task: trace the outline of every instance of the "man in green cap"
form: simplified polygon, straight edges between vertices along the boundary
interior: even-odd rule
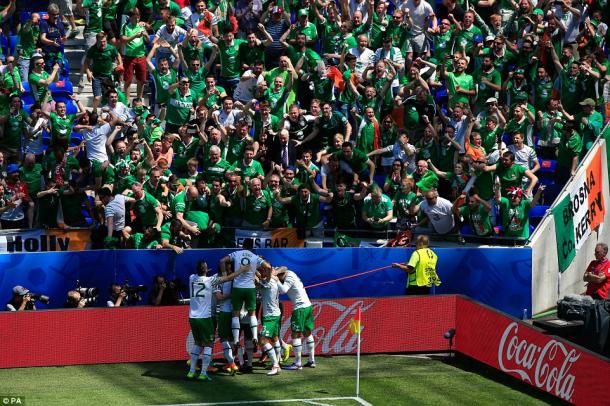
[[[318,34],[316,26],[312,23],[308,21],[309,10],[305,9],[300,9],[298,12],[298,18],[297,23],[290,27],[290,31],[287,42],[292,45],[296,45],[297,39],[297,34],[301,33],[305,35],[306,39],[306,45],[309,47],[313,47],[318,39]]]

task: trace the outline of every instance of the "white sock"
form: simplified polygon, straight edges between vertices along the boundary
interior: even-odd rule
[[[198,346],[199,345],[194,344],[190,352],[190,360],[191,360],[189,373],[193,373],[196,371],[196,367],[198,362],[199,356],[202,350],[202,347]]]
[[[314,337],[311,335],[307,337],[306,342],[306,346],[309,354],[309,361],[313,363],[315,363],[315,346]]]
[[[254,350],[254,346],[252,341],[251,340],[247,340],[245,344],[246,353],[248,360],[247,358],[247,362],[248,366],[252,366],[253,356]]]
[[[206,374],[207,372],[208,366],[209,366],[212,359],[212,348],[210,347],[204,347],[203,350],[202,367],[201,374]]]
[[[257,334],[258,328],[258,324],[256,316],[250,316],[250,326],[252,333],[253,338],[254,340],[258,340]]]
[[[243,347],[239,347],[238,350],[238,358],[240,365],[244,365],[244,351]]]
[[[270,343],[266,343],[263,348],[263,349],[268,355],[272,362],[272,366],[275,367],[279,367],[278,358],[276,357],[276,353],[274,349]]]
[[[281,339],[279,339],[279,343],[280,343],[282,349],[287,347],[288,344]]]
[[[301,364],[301,359],[302,349],[301,340],[300,338],[296,338],[294,339],[293,340],[293,348],[295,355],[295,363],[297,364]]]
[[[278,340],[273,345],[276,356],[278,360],[281,360],[282,358],[282,348]]]
[[[228,364],[232,364],[234,363],[234,359],[230,343],[227,341],[223,341],[222,343],[223,351],[226,361],[227,359]]]
[[[239,317],[232,317],[231,322],[231,326],[233,338],[233,342],[236,346],[239,342],[239,334],[240,328]]]

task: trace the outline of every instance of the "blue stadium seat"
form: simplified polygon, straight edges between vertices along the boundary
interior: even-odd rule
[[[35,103],[35,100],[31,91],[29,83],[27,81],[23,81],[22,84],[23,89],[24,87],[24,92],[20,95],[22,102],[25,105],[31,105]]]
[[[64,79],[53,83],[49,86],[49,89],[54,100],[56,97],[66,98],[70,99],[70,97],[74,92],[72,83],[68,79]]]
[[[550,174],[554,174],[556,169],[557,164],[557,160],[543,159],[539,159],[540,168],[538,172],[541,173]]]
[[[529,215],[530,225],[537,227],[540,222],[545,215],[550,206],[544,205],[538,205],[536,206],[530,210]]]

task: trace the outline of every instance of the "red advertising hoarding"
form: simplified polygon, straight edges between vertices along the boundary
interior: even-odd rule
[[[491,366],[546,392],[572,403],[582,405],[595,405],[610,404],[606,389],[610,375],[610,362],[564,340],[543,334],[540,330],[465,298],[458,297],[456,305],[458,310],[456,314],[456,350],[466,355]]]
[[[537,329],[464,297],[450,296],[372,298],[313,301],[315,321],[316,353],[329,355],[355,353],[357,337],[348,331],[349,322],[354,316],[358,306],[362,306],[362,353],[447,351],[448,344],[443,335],[449,328],[455,328],[455,350],[504,372],[537,388],[574,404],[592,405],[609,404],[605,389],[610,373],[610,362],[568,342],[542,333]],[[111,309],[56,310],[35,312],[0,312],[0,368],[59,365],[178,360],[187,358],[185,344],[189,331],[187,306],[165,307],[138,307]],[[290,303],[286,303],[281,335],[288,341]],[[218,344],[214,351],[220,355],[221,350]]]

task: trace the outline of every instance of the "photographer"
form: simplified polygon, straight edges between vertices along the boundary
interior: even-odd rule
[[[25,311],[36,310],[35,303],[35,299],[30,296],[30,290],[18,285],[13,288],[13,296],[11,300],[7,303],[6,308],[7,311]]]
[[[110,288],[110,300],[107,301],[107,307],[116,307],[127,306],[127,293],[124,291],[122,286],[117,284],[112,284]]]
[[[86,306],[86,302],[85,298],[83,298],[79,292],[74,290],[72,290],[67,293],[67,297],[66,301],[64,305],[64,308],[83,308]]]
[[[153,287],[149,299],[150,304],[154,306],[162,306],[177,305],[179,293],[178,294],[179,281],[168,282],[164,276],[158,275],[153,278]]]
[[[604,243],[598,243],[595,247],[595,260],[590,262],[583,276],[583,281],[588,283],[585,294],[592,297],[597,300],[607,300],[609,296],[608,292],[610,291],[610,262],[607,257],[608,249],[608,245]]]

